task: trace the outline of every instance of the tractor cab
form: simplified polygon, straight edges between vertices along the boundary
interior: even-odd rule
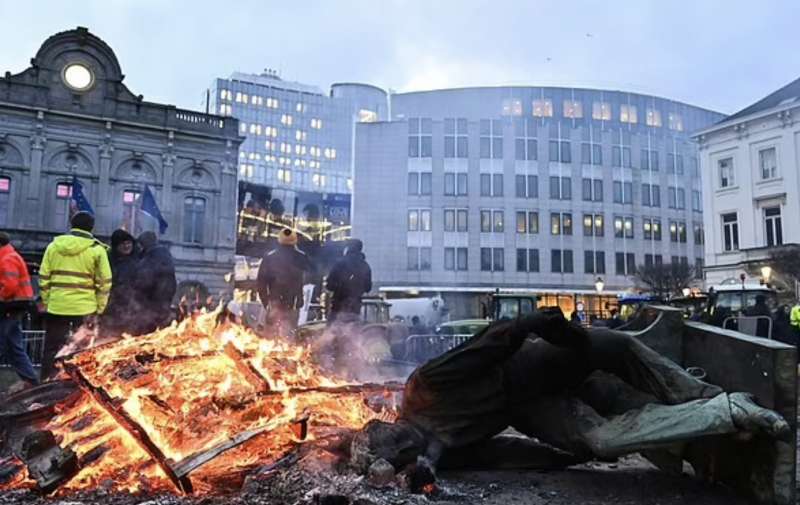
[[[520,317],[533,313],[536,309],[537,303],[537,297],[534,295],[524,295],[494,292],[491,296],[488,306],[484,306],[484,318],[493,321],[498,321],[514,319]]]

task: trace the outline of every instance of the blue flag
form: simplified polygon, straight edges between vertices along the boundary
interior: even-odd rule
[[[157,204],[155,198],[148,185],[145,185],[145,190],[141,197],[141,203],[140,208],[141,212],[158,221],[159,230],[160,234],[164,234],[168,228],[168,224],[163,217]]]
[[[88,200],[86,198],[83,192],[83,187],[77,177],[73,175],[72,184],[72,190],[70,206],[73,213],[80,211],[88,212],[94,216],[94,211]]]

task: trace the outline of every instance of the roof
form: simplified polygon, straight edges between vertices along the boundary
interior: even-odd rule
[[[783,105],[800,100],[800,77],[781,88],[758,101],[722,120],[717,124],[734,120]]]

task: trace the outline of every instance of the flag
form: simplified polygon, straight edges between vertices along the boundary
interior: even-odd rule
[[[145,185],[145,190],[141,197],[140,211],[145,215],[155,220],[157,220],[160,234],[164,234],[168,228],[168,224],[162,215],[159,209],[154,196],[148,185]]]
[[[83,192],[83,187],[77,177],[73,175],[72,184],[72,191],[70,205],[71,215],[81,211],[87,212],[94,215],[94,211],[88,200],[86,198]]]

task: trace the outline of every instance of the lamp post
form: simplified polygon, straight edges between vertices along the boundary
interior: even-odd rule
[[[600,277],[599,276],[595,282],[595,288],[599,296],[600,293],[601,294],[604,288],[604,282],[602,278]]]
[[[691,293],[691,289],[689,287],[685,287],[682,291],[684,297],[689,297]]]
[[[597,277],[595,284],[595,288],[597,292],[598,296],[598,300],[597,300],[600,317],[603,317],[602,312],[602,306],[600,296],[604,288],[604,282],[601,277]]]

